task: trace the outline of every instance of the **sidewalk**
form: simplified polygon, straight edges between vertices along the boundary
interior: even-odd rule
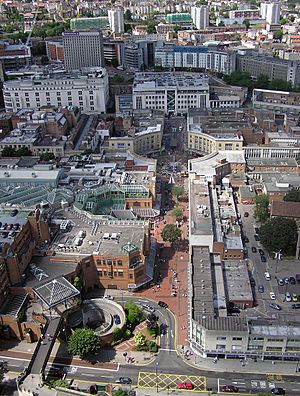
[[[240,360],[238,359],[221,359],[214,363],[214,358],[203,358],[197,355],[193,354],[188,357],[188,361],[183,355],[192,349],[185,347],[183,352],[179,353],[186,362],[188,364],[199,369],[223,373],[230,372],[254,374],[265,374],[270,376],[279,377],[283,375],[294,375],[300,376],[300,372],[296,371],[300,366],[297,361],[291,362],[274,361],[274,363],[270,360],[264,360],[264,361],[257,359],[256,363],[253,359]]]
[[[114,349],[102,349],[101,352],[93,357],[93,361],[83,360],[69,355],[66,345],[56,342],[54,345],[49,361],[50,363],[63,364],[70,366],[77,366],[96,367],[104,369],[118,371],[118,364],[127,364],[126,359],[123,355],[123,351],[119,351]],[[25,341],[21,341],[17,343],[8,341],[1,340],[0,356],[15,358],[21,358],[30,360],[37,343],[30,344]],[[142,366],[148,364],[156,357],[152,352],[141,352],[131,351],[126,354],[134,359],[133,365]]]

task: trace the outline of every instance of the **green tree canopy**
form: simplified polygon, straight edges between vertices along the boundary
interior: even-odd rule
[[[175,226],[177,225],[171,224],[167,224],[163,229],[161,233],[161,235],[164,241],[167,241],[172,243],[180,239],[182,234],[180,229]]]
[[[179,196],[184,194],[184,187],[180,185],[174,185],[172,189],[172,195],[176,197],[177,200]]]
[[[262,194],[255,197],[255,206],[254,215],[259,221],[264,222],[268,219],[269,215],[269,210],[268,212],[269,204],[269,199],[267,195],[266,194]]]
[[[146,336],[141,333],[142,332],[137,332],[134,336],[134,342],[136,347],[144,347],[142,346],[146,345]]]
[[[132,19],[132,14],[130,10],[128,9],[127,9],[124,14],[124,19],[127,21],[131,21]]]
[[[266,89],[268,88],[269,84],[269,79],[267,75],[265,74],[260,74],[257,79],[255,83],[255,88]]]
[[[181,208],[177,207],[175,207],[172,211],[172,216],[177,219],[182,218],[183,214],[183,212]]]
[[[50,152],[45,152],[47,153],[42,153],[40,156],[40,160],[43,161],[48,161],[53,160],[55,159],[55,155],[54,154]]]
[[[116,327],[113,331],[112,333],[113,337],[113,341],[118,341],[122,339],[123,335],[123,330],[118,327]]]
[[[283,200],[286,201],[296,202],[300,202],[300,190],[294,188],[291,190],[285,195]]]
[[[154,22],[149,21],[147,24],[147,33],[149,34],[156,33],[156,23]]]
[[[130,301],[125,306],[125,307],[127,311],[128,312],[127,317],[128,322],[132,324],[139,323],[141,322],[143,318],[143,314],[141,308],[140,310],[139,306],[134,303]]]
[[[81,328],[76,329],[69,339],[68,344],[68,351],[74,355],[78,355],[82,360],[86,355],[91,354],[95,354],[100,351],[101,345],[100,340],[95,334],[93,330],[87,327]]]
[[[247,19],[246,18],[243,22],[243,24],[246,26],[247,30],[250,26],[250,21]]]
[[[273,39],[280,40],[281,40],[283,36],[283,32],[282,30],[278,30],[274,32],[273,35]]]
[[[270,81],[269,85],[269,89],[273,90],[288,91],[292,91],[292,84],[289,82],[284,80],[276,79],[271,81]]]
[[[269,252],[271,253],[275,251],[282,250],[283,253],[294,253],[298,234],[297,229],[297,225],[294,219],[290,219],[281,217],[277,217],[269,220],[265,224],[261,226],[260,231],[260,238],[262,243]]]

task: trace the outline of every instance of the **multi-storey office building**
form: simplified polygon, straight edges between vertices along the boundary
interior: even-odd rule
[[[104,67],[103,43],[103,39],[101,31],[82,31],[80,32],[65,32],[62,34],[63,40],[64,56],[64,60],[65,66],[67,70],[80,70],[87,67]]]
[[[200,5],[202,6],[195,6],[191,7],[191,14],[192,20],[197,29],[206,29],[209,25],[209,7],[205,5]]]
[[[108,11],[108,16],[110,28],[113,33],[123,33],[124,31],[124,10],[121,8],[117,8]]]
[[[155,53],[155,65],[167,68],[196,68],[229,74],[235,70],[236,54],[232,52],[221,51],[204,46],[177,46],[172,44],[168,44],[156,48]]]
[[[187,113],[189,108],[198,108],[203,109],[209,106],[209,88],[207,79],[198,75],[189,74],[159,73],[136,73],[133,88],[133,110],[151,109],[162,110],[167,114],[174,114]]]
[[[109,88],[108,75],[105,69],[99,68],[80,73],[67,74],[69,73],[54,74],[47,76],[39,76],[31,79],[13,80],[5,82],[3,88],[5,107],[7,112],[15,112],[23,108],[28,108],[39,109],[43,106],[76,106],[80,108],[82,112],[89,113],[105,113],[107,104],[109,97]]]
[[[251,77],[256,78],[260,75],[263,74],[267,75],[270,80],[280,79],[286,81],[290,82],[294,87],[300,83],[300,61],[291,61],[280,59],[273,57],[251,52],[252,53],[241,53],[237,54],[236,65],[236,70],[250,73]]]

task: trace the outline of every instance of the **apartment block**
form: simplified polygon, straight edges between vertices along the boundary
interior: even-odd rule
[[[105,113],[107,104],[109,97],[109,88],[108,75],[105,69],[97,68],[80,73],[68,73],[52,74],[48,76],[37,76],[31,79],[11,80],[4,83],[3,88],[5,107],[7,112],[15,112],[21,109],[26,108],[39,109],[44,106],[53,106],[57,107],[64,106],[77,106],[83,113]]]

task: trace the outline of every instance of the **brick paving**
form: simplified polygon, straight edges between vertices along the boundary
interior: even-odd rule
[[[141,296],[152,299],[156,301],[162,300],[166,302],[171,310],[177,318],[177,345],[188,346],[187,337],[187,277],[188,255],[188,203],[184,202],[180,202],[180,207],[183,211],[183,217],[184,221],[181,226],[182,234],[182,242],[174,247],[169,243],[165,243],[161,237],[161,232],[165,224],[175,224],[175,220],[171,214],[172,209],[166,212],[164,219],[159,221],[152,232],[157,241],[160,246],[160,257],[159,272],[162,278],[159,287],[155,286],[147,290],[143,290],[137,293]],[[175,202],[170,203],[171,194],[164,193],[167,199],[166,204],[173,208]],[[176,292],[176,297],[172,297],[172,285],[174,285]],[[177,272],[177,282],[175,282],[172,271]]]

